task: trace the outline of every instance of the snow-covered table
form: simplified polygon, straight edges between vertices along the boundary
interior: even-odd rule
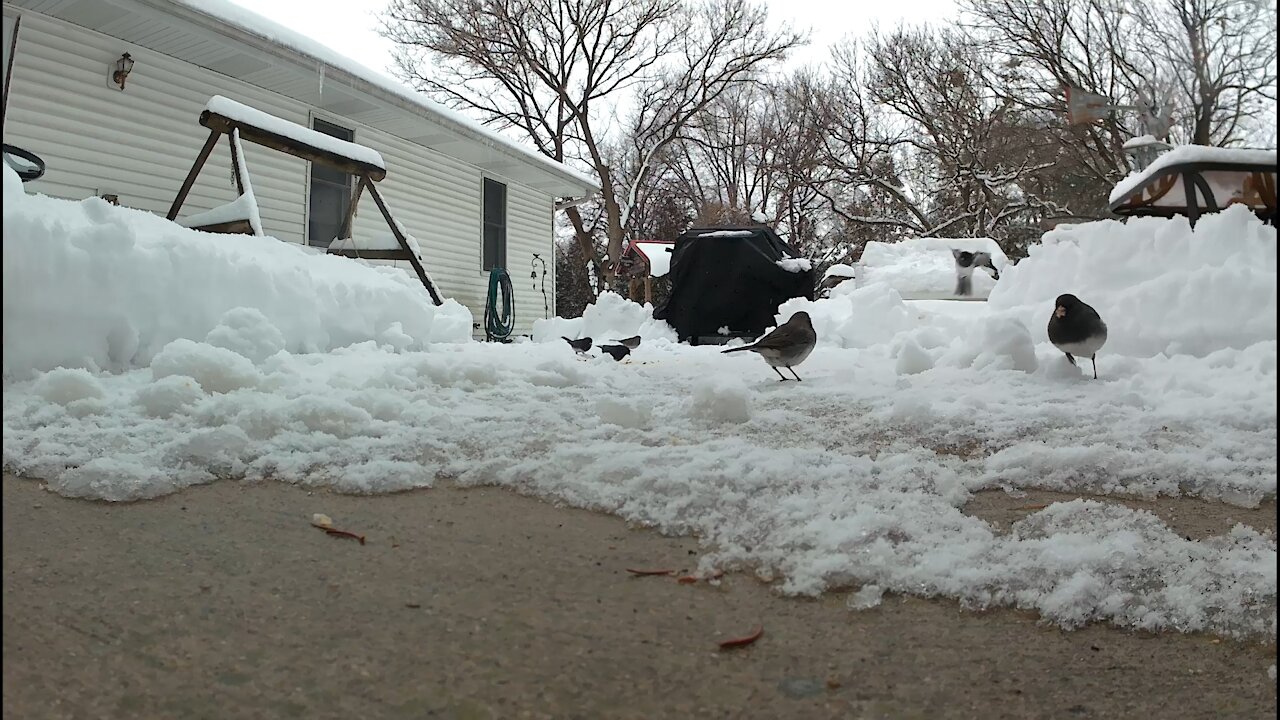
[[[1146,168],[1131,174],[1116,185],[1109,197],[1109,208],[1118,215],[1170,217],[1183,214],[1194,224],[1202,214],[1217,212],[1233,204],[1246,204],[1260,219],[1274,221],[1276,213],[1277,151],[1196,146],[1178,146],[1162,154]]]

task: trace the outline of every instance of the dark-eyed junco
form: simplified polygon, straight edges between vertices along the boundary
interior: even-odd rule
[[[592,347],[592,337],[586,337],[575,340],[562,336],[563,339],[578,353],[584,353]]]
[[[631,349],[623,345],[600,345],[600,350],[604,353],[610,355],[616,361],[620,361],[627,357]]]
[[[1096,364],[1096,352],[1107,342],[1107,327],[1095,309],[1071,294],[1062,294],[1055,300],[1055,309],[1048,323],[1048,337],[1055,347],[1062,351],[1073,365],[1076,365],[1075,355],[1090,358],[1093,363],[1094,379],[1097,379]]]
[[[994,279],[999,280],[999,271],[995,267],[988,252],[970,252],[953,248],[952,252],[956,265],[957,285],[955,294],[959,296],[967,296],[972,295],[972,283],[971,276],[975,268],[980,267],[989,268]]]
[[[614,341],[632,350],[636,349],[641,343],[641,336],[637,335],[624,339]]]
[[[775,371],[783,381],[790,380],[780,372],[779,367],[785,367],[790,370],[797,381],[801,380],[792,367],[805,360],[816,345],[817,337],[809,315],[804,310],[796,313],[786,322],[752,344],[721,351],[727,353],[743,351],[753,351],[760,355]]]

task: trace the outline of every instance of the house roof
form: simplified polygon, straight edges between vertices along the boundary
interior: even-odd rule
[[[388,133],[558,197],[572,197],[596,192],[599,182],[418,93],[297,32],[224,0],[8,0],[11,5],[48,15],[193,64],[269,90]]]

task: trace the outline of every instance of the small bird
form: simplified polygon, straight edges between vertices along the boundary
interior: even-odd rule
[[[641,343],[641,336],[638,335],[624,339],[614,341],[632,350],[636,349]]]
[[[575,340],[562,336],[562,337],[576,352],[580,354],[584,353],[592,347],[592,338],[586,337]]]
[[[1056,299],[1054,312],[1048,323],[1048,336],[1053,345],[1064,353],[1073,366],[1077,364],[1074,355],[1090,358],[1093,364],[1094,379],[1097,379],[1096,362],[1096,352],[1107,342],[1107,327],[1095,309],[1071,294],[1062,294]]]
[[[623,345],[600,345],[600,350],[604,353],[610,355],[616,361],[621,361],[629,355],[631,349]]]
[[[790,380],[777,368],[784,367],[790,370],[796,381],[801,381],[793,366],[800,364],[807,358],[816,345],[817,337],[809,315],[804,310],[794,314],[789,320],[750,345],[728,349],[721,352],[728,353],[750,350],[757,353],[773,368],[783,381]]]
[[[972,296],[972,283],[971,276],[974,270],[979,267],[989,269],[994,280],[999,280],[999,271],[994,265],[989,252],[970,252],[952,248],[952,252],[956,264],[957,286],[954,294],[961,296]]]

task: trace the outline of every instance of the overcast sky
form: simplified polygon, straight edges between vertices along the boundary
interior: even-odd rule
[[[391,44],[378,35],[376,16],[386,5],[382,0],[355,1],[340,0],[231,0],[236,3],[320,42],[370,68],[389,74]],[[766,0],[773,20],[790,23],[798,29],[810,30],[812,43],[795,55],[794,62],[817,62],[825,59],[827,46],[847,35],[859,35],[875,21],[887,26],[902,21],[913,23],[939,19],[955,13],[955,0],[869,0],[846,2],[839,0]]]

